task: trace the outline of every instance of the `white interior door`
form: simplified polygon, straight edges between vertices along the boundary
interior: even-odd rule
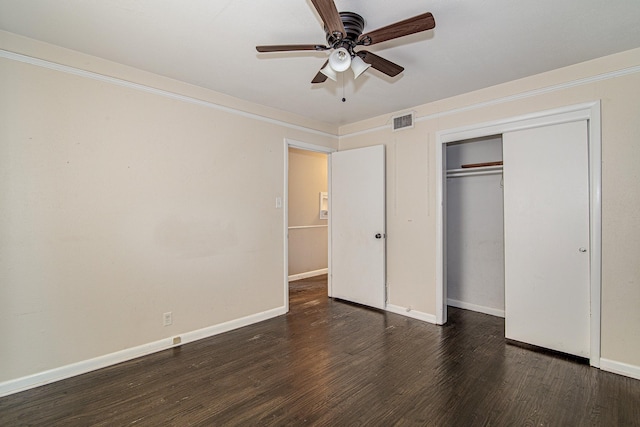
[[[578,121],[503,134],[505,257],[505,291],[506,337],[515,340],[584,357],[590,356],[589,215],[588,130],[586,121]]]
[[[385,156],[384,146],[380,145],[364,148],[335,152],[331,154],[331,192],[330,196],[331,246],[331,297],[342,299],[378,308],[385,308]]]

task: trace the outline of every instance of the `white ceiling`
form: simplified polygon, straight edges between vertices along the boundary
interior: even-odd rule
[[[254,102],[338,125],[380,115],[640,46],[640,0],[403,0],[335,0],[338,10],[360,13],[366,20],[365,32],[429,11],[433,13],[437,24],[434,30],[371,46],[368,50],[405,67],[405,71],[394,79],[371,69],[355,81],[351,72],[343,73],[344,89],[341,81],[312,85],[311,81],[327,57],[328,52],[297,52],[258,54],[255,45],[278,44],[324,44],[325,36],[320,18],[308,0],[0,0],[0,25],[1,29],[121,63]],[[343,90],[348,101],[341,102]]]

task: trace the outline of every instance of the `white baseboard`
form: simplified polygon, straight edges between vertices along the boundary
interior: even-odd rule
[[[505,318],[505,311],[498,309],[469,303],[452,299],[447,299],[447,304],[454,307],[478,312],[495,316]]]
[[[160,351],[219,334],[285,314],[286,314],[286,307],[281,307],[269,310],[201,329],[177,335],[171,337],[86,360],[19,378],[0,383],[0,397],[34,388],[110,366]],[[174,344],[174,338],[180,338],[180,344]]]
[[[391,304],[386,304],[385,309],[390,312],[412,318],[426,322],[436,324],[436,316],[434,315],[417,311],[410,308],[402,307]]]
[[[632,365],[604,358],[600,358],[600,369],[606,371],[629,377],[640,380],[640,366]]]
[[[328,274],[328,268],[323,268],[325,269],[322,269],[306,272],[288,276],[288,280],[291,281],[299,280],[312,277]]]

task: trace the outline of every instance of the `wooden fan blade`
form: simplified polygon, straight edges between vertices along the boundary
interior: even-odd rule
[[[309,50],[322,51],[330,49],[326,46],[310,44],[300,44],[298,45],[274,45],[260,46],[256,46],[256,50],[259,52],[272,52],[295,51],[304,51]]]
[[[319,71],[311,82],[312,84],[321,83],[325,82],[326,81],[328,77],[322,73],[320,72]],[[321,68],[322,69],[324,69],[328,63],[328,59]]]
[[[435,21],[433,15],[427,11],[427,13],[410,18],[373,31],[362,35],[359,37],[358,42],[366,46],[405,36],[435,28]]]
[[[363,59],[363,61],[371,65],[371,67],[391,77],[394,77],[402,72],[404,68],[377,55],[367,51],[361,51],[356,54]]]
[[[333,0],[311,0],[316,10],[324,23],[330,34],[341,33],[343,38],[346,34],[344,26]]]

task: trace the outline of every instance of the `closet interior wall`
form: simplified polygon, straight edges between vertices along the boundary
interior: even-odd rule
[[[498,135],[446,144],[446,165],[447,169],[446,190],[446,247],[447,305],[504,317],[504,238],[502,170],[501,166],[462,168],[463,165],[502,161],[502,136]]]

